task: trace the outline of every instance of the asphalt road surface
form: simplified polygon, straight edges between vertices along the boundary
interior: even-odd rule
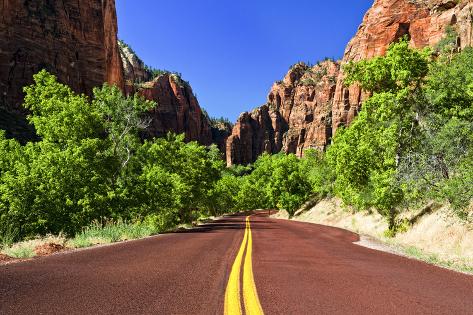
[[[473,277],[435,267],[421,262],[365,248],[352,243],[359,239],[356,234],[339,229],[305,223],[271,219],[261,213],[250,217],[243,215],[233,216],[184,232],[166,234],[146,239],[50,256],[8,265],[0,266],[0,314],[248,314],[450,314],[473,314]]]

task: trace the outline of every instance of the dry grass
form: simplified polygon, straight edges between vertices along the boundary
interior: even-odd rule
[[[120,221],[117,222],[111,221],[102,226],[101,222],[96,222],[83,230],[83,231],[79,233],[73,238],[67,241],[67,246],[71,248],[80,248],[106,244],[122,241],[138,239],[150,236],[158,233],[158,227],[142,223],[128,223]]]
[[[462,271],[473,272],[473,224],[464,222],[451,213],[448,207],[443,207],[432,213],[424,215],[411,227],[405,233],[399,233],[393,238],[386,238],[385,233],[388,227],[386,220],[380,215],[376,213],[368,213],[367,211],[355,212],[348,207],[344,207],[339,199],[323,200],[308,211],[294,218],[294,220],[315,223],[343,228],[357,233],[374,237],[390,245],[397,247],[408,256],[423,260],[428,262]],[[287,218],[287,214],[281,212],[275,217]],[[408,213],[407,216],[413,215],[415,213]]]
[[[176,227],[168,227],[160,225],[160,222],[130,223],[119,221],[109,221],[103,226],[99,222],[95,222],[81,232],[76,234],[73,238],[67,238],[63,235],[56,236],[50,235],[43,237],[39,237],[35,239],[12,244],[8,243],[0,244],[0,262],[12,257],[18,259],[25,259],[32,258],[38,255],[48,255],[52,252],[67,249],[72,249],[88,247],[107,244],[122,241],[145,238],[163,231],[173,231],[183,229],[189,229],[197,225],[217,219],[213,217],[202,217],[192,224],[182,224]],[[1,256],[6,255],[6,257]]]
[[[13,244],[12,246],[4,247],[0,253],[12,257],[22,259],[31,258],[36,256],[35,249],[38,247],[48,244],[57,244],[63,246],[66,244],[66,240],[65,236],[61,235],[55,236],[50,235],[38,238]]]
[[[388,226],[386,222],[382,216],[376,213],[371,214],[366,211],[358,212],[354,212],[350,207],[344,207],[339,199],[335,198],[331,199],[326,199],[321,201],[308,211],[301,214],[293,218],[294,220],[338,227],[342,228],[361,234],[370,235],[376,237],[382,237]],[[274,217],[287,218],[287,214],[283,211]]]
[[[418,223],[413,226],[407,232],[396,235],[395,240],[398,243],[405,246],[414,246],[426,252],[437,255],[440,259],[463,263],[473,266],[473,225],[462,221],[449,212],[448,207],[444,207],[439,210],[431,214],[425,216],[420,219]]]

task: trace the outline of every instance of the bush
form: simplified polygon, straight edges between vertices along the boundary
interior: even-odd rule
[[[327,153],[327,159],[336,176],[334,190],[345,202],[359,208],[375,208],[389,220],[391,233],[395,233],[399,226],[396,217],[402,208],[421,204],[433,199],[448,201],[456,208],[466,208],[472,198],[471,178],[473,127],[471,120],[473,105],[471,89],[473,85],[473,68],[470,63],[472,50],[468,49],[457,55],[440,56],[436,61],[429,60],[429,50],[419,51],[409,48],[407,41],[403,40],[390,46],[386,56],[349,64],[345,69],[347,74],[346,84],[357,83],[372,95],[364,104],[360,114],[348,128],[340,129]]]
[[[27,118],[35,127],[41,140],[24,144],[5,138],[5,133],[0,130],[0,241],[8,247],[13,241],[45,234],[63,232],[70,236],[76,235],[76,246],[140,237],[168,229],[179,224],[189,223],[199,217],[243,210],[264,209],[286,209],[291,216],[308,198],[315,199],[336,195],[357,209],[375,208],[389,221],[390,233],[396,233],[403,225],[397,219],[401,209],[420,205],[431,200],[449,202],[463,218],[473,196],[473,83],[472,48],[457,54],[448,51],[432,61],[429,50],[420,51],[410,48],[407,39],[389,46],[386,56],[349,64],[345,68],[347,84],[358,84],[372,96],[363,103],[361,111],[350,126],[339,129],[326,153],[308,150],[301,160],[292,154],[262,154],[253,165],[226,168],[220,152],[215,146],[205,147],[194,142],[184,143],[184,136],[170,134],[164,138],[142,141],[138,133],[150,123],[146,112],[156,105],[137,96],[126,97],[115,87],[105,86],[95,89],[93,99],[73,93],[71,89],[57,82],[55,77],[43,71],[34,76],[34,84],[26,88],[25,106],[32,114]],[[307,66],[299,65],[300,71],[307,71]]]
[[[272,155],[264,154],[254,163],[252,173],[242,176],[238,183],[239,189],[236,200],[236,208],[248,210],[257,209],[285,209],[292,215],[306,200],[310,194],[310,185],[303,171],[303,165],[295,155],[291,154],[287,155],[281,154]],[[229,177],[228,182],[233,181]],[[235,191],[238,188],[234,186]]]
[[[137,239],[153,235],[159,231],[149,222],[143,223],[138,222],[134,223],[129,223],[121,221],[107,221],[104,225],[97,221],[84,229],[68,242],[69,245],[75,248],[89,247],[90,246],[100,244],[106,244],[121,241]]]
[[[140,225],[132,227],[121,222],[154,221],[155,228],[160,230],[174,224],[191,222],[195,216],[206,213],[213,207],[212,195],[223,172],[224,164],[216,147],[205,147],[193,142],[185,144],[183,136],[170,135],[166,138],[142,142],[138,133],[150,123],[145,112],[156,105],[137,96],[124,97],[118,88],[105,85],[101,88],[94,89],[94,98],[90,101],[84,95],[77,95],[68,87],[57,82],[56,78],[44,70],[34,76],[35,84],[25,88],[25,107],[32,111],[28,119],[36,128],[42,141],[20,145],[16,140],[6,140],[4,132],[0,131],[0,234],[4,243],[9,243],[38,235],[65,233],[69,236],[79,233],[77,242],[95,233],[98,238],[114,241],[126,232],[148,234],[147,229]],[[91,222],[116,222],[102,226]],[[80,230],[88,226],[86,234]]]

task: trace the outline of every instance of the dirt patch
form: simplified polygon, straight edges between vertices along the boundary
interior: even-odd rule
[[[289,217],[289,215],[287,211],[285,210],[280,210],[276,212],[271,212],[271,218],[280,219],[288,219]]]
[[[360,235],[360,239],[359,241],[354,243],[354,244],[372,249],[386,252],[402,256],[406,255],[399,249],[389,245],[379,240],[378,239],[368,235]]]
[[[61,252],[65,250],[65,248],[63,245],[52,243],[48,243],[40,245],[39,245],[35,248],[35,252],[36,256],[47,256],[56,253]]]
[[[14,258],[3,254],[0,254],[0,264],[3,263],[8,262],[12,260],[14,260]]]

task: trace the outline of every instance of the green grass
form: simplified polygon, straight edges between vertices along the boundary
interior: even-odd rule
[[[2,234],[0,234],[0,250],[5,249],[6,249],[12,246],[17,235],[16,231],[14,231],[9,228]]]
[[[465,264],[466,263],[455,261],[449,260],[445,260],[438,257],[438,255],[427,253],[413,246],[411,246],[402,248],[403,252],[408,256],[434,265],[443,267],[457,271],[462,272],[473,274],[473,266]]]
[[[139,223],[129,223],[120,221],[116,222],[111,221],[102,226],[99,222],[96,222],[92,225],[86,228],[80,233],[79,233],[73,238],[68,241],[68,246],[75,248],[81,248],[99,244],[106,244],[120,241],[137,239],[146,237],[158,233],[157,229],[150,225]]]
[[[21,259],[25,259],[34,257],[36,255],[33,247],[29,246],[22,245],[18,245],[16,246],[8,247],[3,249],[2,253],[3,253],[11,257]]]
[[[36,255],[35,248],[40,245],[47,243],[52,243],[64,245],[69,248],[83,248],[101,244],[107,244],[121,241],[139,239],[157,234],[158,232],[171,230],[177,227],[164,217],[156,216],[147,218],[144,222],[131,223],[123,221],[108,221],[103,225],[97,221],[88,227],[84,228],[83,231],[77,234],[72,238],[66,240],[65,235],[53,236],[51,235],[21,242],[13,244],[14,233],[5,233],[5,235],[0,235],[0,252],[11,257],[22,259],[32,258]],[[179,225],[178,227],[192,228],[192,225]],[[198,221],[204,220],[203,216]]]

